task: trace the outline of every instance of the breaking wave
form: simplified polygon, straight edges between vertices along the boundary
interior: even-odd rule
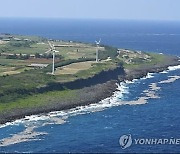
[[[134,79],[131,81],[126,80],[125,82],[117,83],[117,89],[112,96],[100,101],[100,102],[84,106],[79,106],[71,109],[59,111],[56,111],[45,114],[41,114],[37,115],[26,116],[25,118],[16,120],[12,122],[7,122],[6,124],[0,125],[0,129],[1,128],[12,125],[18,125],[22,123],[25,125],[28,125],[32,123],[34,126],[35,122],[36,124],[40,123],[41,125],[45,122],[47,125],[49,121],[49,124],[52,124],[52,120],[56,125],[56,121],[55,123],[53,117],[58,117],[63,119],[67,119],[69,117],[78,115],[83,114],[85,114],[93,112],[102,111],[105,109],[115,106],[123,105],[124,95],[129,93],[129,85],[132,84],[133,84],[139,81],[139,79]],[[148,79],[154,77],[153,74],[154,73],[148,73],[147,76],[140,79]]]
[[[176,65],[178,66],[169,66],[168,69],[170,71],[172,71],[180,69],[180,65]]]
[[[140,81],[141,80],[150,79],[148,78],[153,78],[155,73],[148,73],[147,76],[143,77],[139,79],[134,79],[131,81],[126,80],[126,81],[119,83],[117,83],[117,89],[112,96],[105,99],[97,103],[92,104],[84,106],[79,106],[71,109],[59,111],[56,111],[45,114],[41,114],[37,115],[26,116],[25,118],[16,120],[12,122],[7,122],[6,124],[0,125],[0,129],[1,128],[12,125],[17,125],[22,124],[22,123],[26,125],[30,123],[39,122],[42,124],[44,122],[48,123],[46,122],[48,121],[51,125],[54,117],[59,117],[63,119],[66,119],[71,116],[77,116],[75,115],[85,114],[93,112],[101,111],[105,109],[110,108],[114,106],[124,105],[123,100],[124,100],[124,96],[129,93],[129,85]],[[169,66],[167,71],[163,71],[159,73],[168,73],[169,71],[173,71],[179,69],[180,69],[180,65],[176,65],[178,66]]]

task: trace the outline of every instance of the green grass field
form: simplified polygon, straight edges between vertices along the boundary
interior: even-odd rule
[[[131,52],[133,53],[126,52],[128,53],[122,53],[124,54],[120,53],[122,54],[117,58],[123,63],[124,67],[124,68],[129,69],[134,69],[138,68],[147,67],[153,66],[157,64],[161,64],[166,63],[167,56],[161,54],[153,53],[142,53],[140,54],[136,52]]]
[[[5,45],[0,45],[0,52],[4,52],[3,51],[7,53],[20,54],[20,53],[23,54],[33,54],[38,53],[42,54],[46,52],[47,50],[48,52],[49,47],[47,43],[45,44],[40,44],[34,43],[31,45],[29,46],[31,47],[27,47],[21,46],[23,47],[18,47],[10,45],[8,43]]]
[[[90,69],[95,62],[93,61],[89,61],[87,62],[83,62],[75,63],[68,65],[62,67],[56,68],[55,74],[57,75],[68,74],[75,74],[79,72],[79,71],[86,70]]]
[[[66,90],[62,91],[58,91],[46,92],[42,94],[35,94],[24,98],[20,98],[16,100],[9,103],[0,103],[0,113],[4,112],[8,112],[15,109],[31,108],[40,107],[44,106],[49,105],[50,102],[53,103],[59,102],[64,100],[68,101],[69,100],[75,99],[77,94],[76,91],[77,90]]]
[[[47,59],[45,58],[30,58],[25,60],[21,60],[16,57],[15,59],[7,59],[7,55],[2,55],[6,53],[11,54],[17,53],[28,54],[37,54],[35,53],[43,54],[47,52],[50,48],[48,40],[40,37],[30,36],[13,36],[22,40],[21,41],[13,40],[4,44],[0,44],[0,103],[0,112],[5,111],[11,110],[19,108],[29,108],[38,107],[46,105],[50,102],[55,102],[58,100],[65,100],[70,97],[76,97],[76,90],[67,90],[55,91],[39,93],[36,91],[41,87],[46,87],[47,85],[67,82],[74,81],[78,79],[86,79],[95,75],[103,71],[114,69],[119,65],[123,65],[124,68],[133,69],[143,67],[153,66],[157,64],[161,64],[166,63],[167,57],[163,55],[152,53],[140,53],[133,51],[127,51],[125,50],[119,54],[117,52],[117,48],[107,46],[103,46],[99,48],[99,57],[100,61],[97,63],[95,62],[96,52],[96,48],[94,45],[90,44],[74,42],[54,41],[49,41],[53,44],[57,46],[63,45],[63,47],[56,47],[54,48],[60,52],[55,54],[59,54],[63,57],[59,58],[56,55],[55,64],[55,69],[56,67],[55,75],[50,74],[52,70],[52,58]],[[30,68],[26,66],[33,63],[42,64],[49,64],[47,68]]]
[[[24,65],[25,61],[24,60],[10,59],[6,59],[6,57],[2,56],[0,56],[0,65],[7,66],[14,66],[12,67],[17,66],[24,66],[25,64]]]
[[[57,50],[60,52],[57,54],[61,54],[65,59],[76,59],[84,57],[91,58],[95,58],[96,51],[96,47],[91,46],[85,47],[81,46],[83,47],[77,48],[79,47],[56,47],[56,51]]]

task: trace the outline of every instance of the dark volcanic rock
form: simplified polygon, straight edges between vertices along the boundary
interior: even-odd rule
[[[112,96],[113,92],[115,91],[117,87],[115,83],[125,80],[129,80],[138,79],[147,75],[147,73],[153,73],[160,72],[164,70],[167,70],[168,66],[171,66],[180,65],[179,59],[175,58],[171,58],[173,59],[167,61],[166,63],[154,65],[155,66],[149,66],[142,68],[126,70],[124,72],[124,69],[120,67],[116,68],[115,70],[111,70],[103,72],[91,78],[87,79],[79,80],[72,82],[61,84],[54,83],[47,86],[36,89],[36,92],[41,93],[54,90],[61,90],[65,87],[69,89],[76,89],[77,91],[77,97],[74,99],[65,100],[61,101],[57,100],[56,102],[49,102],[48,105],[40,107],[36,107],[29,109],[28,108],[22,109],[16,109],[12,111],[8,112],[1,113],[0,116],[0,123],[3,124],[3,123],[17,119],[23,118],[28,115],[47,113],[48,112],[68,109],[73,108],[78,106],[87,105],[92,103],[96,103],[105,98]]]
[[[77,97],[74,99],[66,101],[66,100],[54,102],[49,102],[49,105],[45,106],[39,107],[20,109],[16,109],[10,112],[5,112],[2,114],[0,114],[0,124],[11,121],[17,119],[23,118],[28,115],[40,114],[49,112],[53,111],[57,111],[62,110],[73,108],[79,106],[87,105],[92,103],[96,103],[108,97],[112,96],[113,92],[115,91],[117,87],[115,83],[119,82],[116,80],[112,80],[102,84],[98,84],[88,87],[83,88],[78,90],[77,93]]]

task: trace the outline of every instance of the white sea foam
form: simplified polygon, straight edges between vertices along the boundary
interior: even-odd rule
[[[176,65],[178,66],[169,66],[168,69],[170,71],[172,71],[180,69],[180,65]]]
[[[156,73],[146,73],[148,74],[144,77],[140,78],[140,80],[149,79],[149,78],[153,78],[155,76],[152,76]]]
[[[123,102],[124,95],[129,93],[129,89],[128,85],[140,81],[139,79],[134,79],[131,81],[126,80],[125,82],[121,82],[120,84],[117,84],[117,91],[114,92],[113,96],[110,97],[103,100],[98,103],[91,104],[86,106],[79,106],[75,108],[67,110],[50,112],[51,113],[36,115],[26,116],[25,118],[16,120],[12,122],[7,122],[6,124],[0,125],[0,129],[1,128],[12,125],[18,125],[22,123],[26,124],[25,125],[30,123],[34,124],[38,122],[43,122],[43,121],[47,123],[48,120],[51,125],[53,121],[54,123],[53,117],[60,117],[64,120],[68,118],[70,116],[74,116],[80,114],[84,114],[92,112],[101,111],[107,108],[114,106],[122,105],[124,103],[120,101],[122,100]],[[153,73],[148,73],[148,74],[144,79],[152,78]]]
[[[96,103],[84,106],[79,106],[75,108],[67,110],[60,111],[56,111],[48,113],[45,117],[47,118],[40,118],[42,119],[46,119],[52,117],[56,117],[56,116],[67,119],[67,117],[83,114],[94,112],[101,111],[107,108],[114,107],[112,106],[117,106],[125,104],[123,101],[124,95],[129,93],[129,84],[135,83],[135,82],[139,81],[138,79],[134,79],[134,80],[130,82],[128,81],[122,82],[119,84],[117,84],[117,89],[112,96],[103,100],[98,103]],[[151,78],[153,73],[149,73],[147,78]],[[35,118],[29,118],[33,120]],[[37,119],[36,117],[35,119]]]
[[[125,80],[125,83],[129,84],[134,83],[136,82],[132,80],[133,81]]]
[[[139,79],[134,79],[131,81],[127,80],[123,81],[127,84],[131,84],[135,83],[139,81]]]
[[[65,120],[69,117],[84,114],[100,111],[102,111],[108,108],[110,108],[114,106],[125,105],[139,105],[146,104],[148,99],[152,97],[153,98],[158,98],[153,96],[155,96],[155,92],[153,93],[149,93],[152,91],[149,91],[145,94],[148,96],[138,98],[138,100],[128,101],[124,101],[124,95],[129,93],[129,85],[141,80],[135,79],[134,80],[130,82],[130,81],[121,82],[120,84],[117,84],[117,91],[114,92],[113,96],[110,97],[103,100],[98,103],[91,104],[86,106],[79,106],[75,108],[70,109],[61,111],[56,111],[45,114],[27,116],[23,119],[16,120],[13,122],[9,122],[3,125],[0,125],[0,128],[12,125],[16,125],[23,124],[27,127],[25,128],[37,127],[35,128],[41,127],[52,124],[62,124],[66,122]],[[19,141],[16,141],[16,138],[21,139],[20,142],[29,141],[30,141],[28,134],[26,135],[25,130],[24,132],[14,135],[10,138],[7,138],[1,141],[5,147],[6,145],[19,143]],[[33,131],[31,132],[34,133],[33,141],[37,139],[35,137],[46,133],[44,132],[39,132],[37,133]],[[147,77],[143,79],[146,79],[154,77],[152,73],[148,73]],[[28,139],[24,140],[23,139],[24,135]]]
[[[161,72],[158,73],[165,74],[166,74],[170,71],[172,71],[180,69],[180,65],[175,65],[177,66],[169,66],[168,69]]]
[[[169,72],[167,71],[163,71],[159,73],[163,74],[167,74]]]
[[[127,83],[123,82],[119,83],[121,84],[117,84],[117,91],[114,92],[113,96],[110,97],[103,100],[98,103],[91,104],[86,106],[79,106],[75,108],[67,110],[50,112],[51,113],[36,115],[26,116],[25,118],[16,120],[12,122],[7,122],[6,124],[2,125],[0,125],[0,129],[1,128],[12,125],[18,125],[22,123],[26,125],[31,123],[34,125],[39,123],[36,122],[43,122],[43,121],[47,124],[48,124],[47,122],[48,120],[49,124],[52,124],[52,122],[55,122],[54,124],[59,124],[59,120],[56,119],[56,122],[54,119],[54,117],[59,117],[63,120],[67,119],[70,116],[74,116],[80,114],[84,114],[92,112],[101,111],[107,108],[111,108],[109,107],[120,105],[120,102],[117,102],[117,100],[123,99],[123,95],[128,93],[129,87],[128,89]]]
[[[147,79],[155,77],[152,75],[155,73],[148,73],[146,77]]]
[[[129,93],[128,92],[128,88],[125,83],[121,83],[121,84],[117,86],[119,87],[116,89],[119,91],[114,92],[113,96],[110,97],[103,100],[98,103],[91,104],[86,106],[81,106],[71,109],[62,111],[58,111],[49,113],[49,115],[54,114],[56,114],[58,116],[65,117],[63,116],[70,117],[68,116],[73,116],[81,114],[85,114],[87,113],[101,111],[107,108],[109,108],[113,106],[121,105],[121,103],[116,100],[121,99],[123,99],[123,94]]]
[[[48,133],[44,132],[37,132],[33,129],[37,128],[34,126],[31,127],[28,127],[23,131],[19,133],[15,134],[14,134],[10,137],[5,138],[1,140],[0,141],[0,147],[3,146],[8,146],[14,144],[25,142],[29,141],[40,140],[35,138],[38,136],[45,135]]]
[[[62,119],[57,120],[57,118],[55,121],[54,117],[58,115],[52,114],[53,115],[45,114],[39,114],[41,115],[36,115],[26,116],[25,118],[16,120],[11,122],[8,122],[4,124],[0,125],[0,128],[3,128],[9,126],[13,126],[21,124],[23,124],[27,126],[34,125],[40,125],[42,124],[37,122],[40,122],[49,121],[49,124],[53,124],[51,123],[57,124],[55,123],[60,124],[60,121],[66,119],[65,117]]]
[[[123,94],[128,93],[128,90],[129,88],[125,82],[121,82],[120,84],[117,84],[118,88],[117,86],[117,90],[121,92]]]
[[[0,129],[1,128],[12,125],[18,125],[22,123],[23,123],[26,125],[30,123],[34,124],[38,124],[38,122],[42,122],[39,124],[44,125],[42,124],[43,122],[46,124],[53,124],[51,123],[57,124],[55,123],[59,124],[61,120],[65,120],[70,116],[74,116],[80,114],[84,114],[92,112],[101,111],[107,108],[109,108],[113,106],[117,106],[125,104],[128,104],[123,102],[124,96],[124,95],[129,93],[129,85],[140,81],[142,79],[147,79],[155,77],[152,75],[155,73],[148,73],[146,77],[140,79],[133,79],[132,81],[128,81],[122,82],[119,84],[117,84],[117,89],[112,96],[103,100],[98,103],[91,104],[86,106],[79,106],[75,108],[67,110],[50,112],[51,113],[37,115],[27,116],[25,118],[16,120],[12,122],[9,122],[3,125],[0,125]],[[62,118],[57,122],[57,119],[55,120],[52,118],[57,117]]]
[[[168,75],[169,79],[158,82],[161,84],[171,83],[175,81],[180,79],[180,76],[169,76]]]

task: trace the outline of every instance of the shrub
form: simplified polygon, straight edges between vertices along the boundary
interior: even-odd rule
[[[112,59],[115,59],[116,58],[118,54],[117,53],[117,48],[107,46],[103,46],[105,47],[105,51],[101,51],[100,49],[99,54],[99,59],[105,60],[106,59],[109,57]]]

